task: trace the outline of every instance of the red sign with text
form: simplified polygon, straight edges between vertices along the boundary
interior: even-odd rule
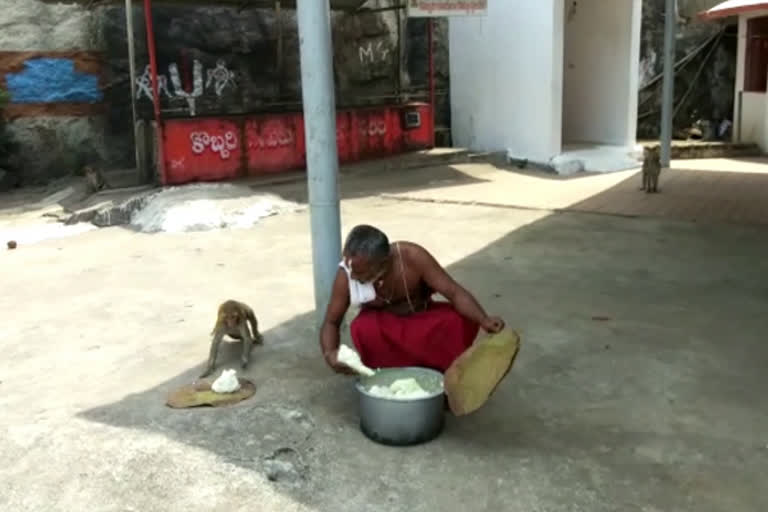
[[[179,184],[197,181],[214,181],[302,169],[306,167],[306,148],[303,118],[301,113],[290,113],[215,119],[174,119],[163,122],[164,158],[166,173],[166,184]],[[345,110],[337,113],[337,144],[340,163],[345,163],[397,154],[401,152],[429,148],[432,130],[430,108],[426,103],[413,105]]]

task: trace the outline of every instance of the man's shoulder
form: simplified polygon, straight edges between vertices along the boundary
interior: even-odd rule
[[[399,241],[395,243],[399,246],[402,255],[405,260],[412,264],[420,266],[433,264],[434,259],[429,251],[424,247],[418,243],[406,241]]]
[[[417,243],[408,241],[398,241],[394,243],[399,250],[405,255],[414,256],[422,255],[428,252],[424,247]]]

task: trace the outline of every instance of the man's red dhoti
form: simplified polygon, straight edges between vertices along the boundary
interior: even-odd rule
[[[399,316],[392,313],[374,309],[363,309],[350,325],[352,340],[364,364],[372,368],[385,368],[415,366],[425,367],[445,372],[462,353],[472,345],[478,333],[479,325],[458,313],[451,304],[443,302],[432,302],[426,311],[404,316]]]

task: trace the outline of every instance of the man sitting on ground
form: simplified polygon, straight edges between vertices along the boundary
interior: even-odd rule
[[[489,333],[499,333],[506,326],[501,318],[488,315],[473,296],[450,276],[426,249],[412,242],[390,242],[385,234],[375,227],[360,224],[348,236],[321,331],[320,342],[325,360],[329,366],[339,373],[350,374],[351,370],[337,361],[342,321],[350,305],[360,306],[361,310],[350,326],[352,340],[364,364],[372,368],[385,368],[415,366],[425,367],[444,372],[473,344],[480,328]],[[498,384],[499,376],[492,376],[486,385],[488,393]],[[439,293],[450,302],[432,300],[433,293]]]

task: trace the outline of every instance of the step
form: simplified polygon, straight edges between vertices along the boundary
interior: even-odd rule
[[[695,159],[718,158],[733,158],[742,157],[759,156],[763,154],[758,145],[751,143],[742,143],[718,141],[699,141],[693,140],[689,141],[673,140],[672,144],[671,159]],[[640,141],[639,143],[644,146],[658,145],[660,141]]]

